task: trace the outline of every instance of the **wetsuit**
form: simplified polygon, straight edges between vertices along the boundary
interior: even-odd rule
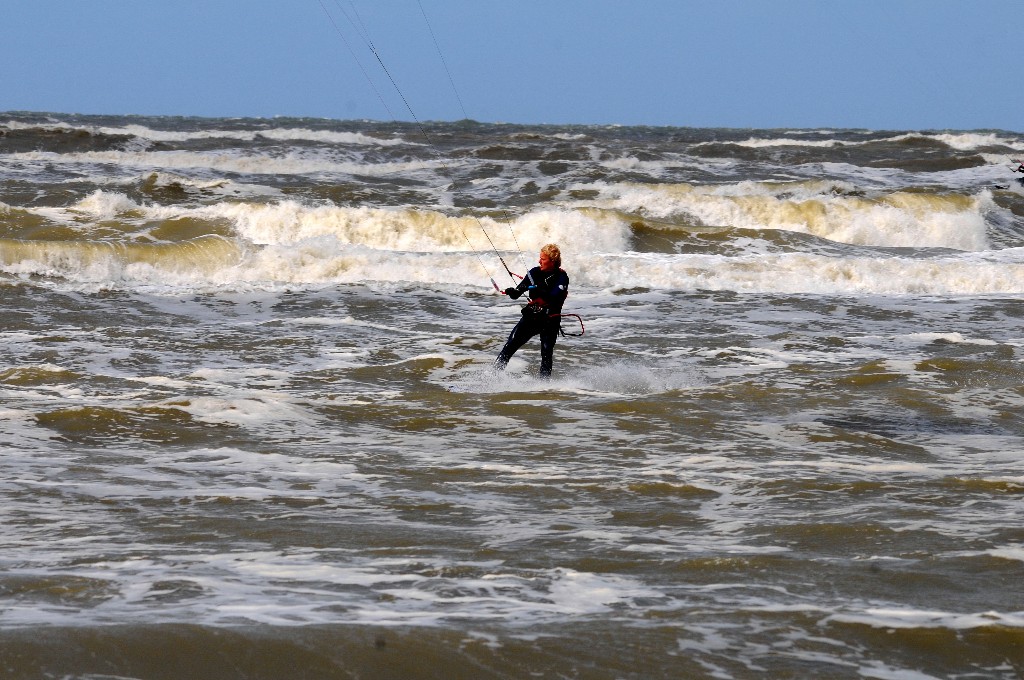
[[[500,370],[504,368],[514,353],[535,335],[540,335],[541,347],[541,358],[540,375],[546,377],[551,375],[554,347],[559,333],[560,319],[556,315],[560,313],[568,292],[569,279],[567,274],[560,268],[545,275],[539,267],[534,267],[518,285],[505,291],[514,300],[524,292],[528,292],[530,303],[523,308],[523,316],[513,329],[507,341],[495,361],[495,367]]]

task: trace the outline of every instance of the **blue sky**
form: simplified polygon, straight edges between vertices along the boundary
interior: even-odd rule
[[[358,16],[418,120],[456,120],[464,117],[420,8],[427,16],[469,118],[488,122],[581,123],[715,127],[842,127],[884,129],[998,129],[1024,131],[1024,90],[1020,62],[1024,4],[1003,0],[399,0],[0,0],[4,37],[0,44],[0,110],[215,116],[298,116],[410,120],[410,115],[348,16]]]

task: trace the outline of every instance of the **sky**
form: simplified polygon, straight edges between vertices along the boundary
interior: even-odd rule
[[[378,0],[0,0],[4,36],[0,43],[0,111],[240,117],[300,117],[418,121],[471,119],[486,122],[753,128],[851,128],[888,130],[993,129],[1024,131],[1024,90],[1020,64],[1024,3],[1003,0]]]

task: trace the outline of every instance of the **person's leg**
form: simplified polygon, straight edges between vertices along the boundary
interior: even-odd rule
[[[512,330],[504,346],[494,362],[494,367],[498,370],[503,370],[514,353],[526,343],[537,331],[528,323],[526,319],[521,319]]]
[[[541,364],[539,373],[541,377],[550,377],[552,371],[553,361],[553,354],[559,331],[559,323],[550,323],[540,334],[541,346]]]

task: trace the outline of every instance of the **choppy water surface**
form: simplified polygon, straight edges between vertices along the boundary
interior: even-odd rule
[[[0,457],[0,674],[12,678],[523,678],[1018,678],[1024,671],[1024,415],[1024,199],[1006,158],[1024,152],[1024,135],[998,131],[719,130],[428,124],[432,148],[411,125],[315,120],[217,120],[4,114],[0,116]],[[544,242],[559,242],[572,285],[566,310],[583,316],[587,334],[559,340],[552,381],[537,378],[538,345],[523,348],[502,375],[488,368],[519,313],[489,282],[510,283],[483,232],[520,274]]]

